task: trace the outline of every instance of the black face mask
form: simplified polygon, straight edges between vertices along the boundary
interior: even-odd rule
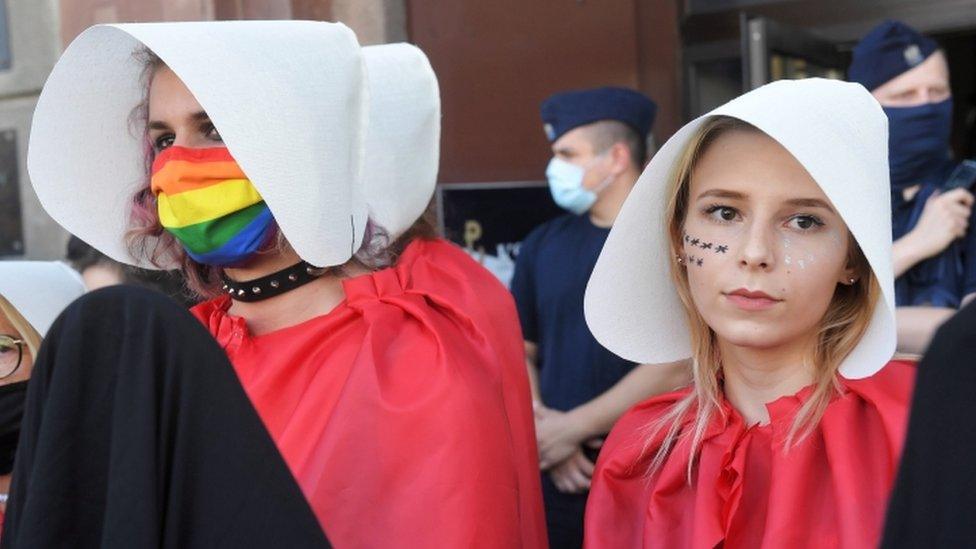
[[[28,381],[24,381],[0,386],[0,475],[7,475],[11,473],[17,448],[24,409]]]
[[[950,98],[938,103],[930,103],[912,107],[884,107],[889,123],[889,163],[892,188],[899,192],[910,186],[924,183],[951,159],[949,141],[952,124],[953,100]]]

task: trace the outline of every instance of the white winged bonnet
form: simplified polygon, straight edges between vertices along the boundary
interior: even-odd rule
[[[666,191],[671,173],[685,149],[709,117],[730,116],[757,127],[789,151],[814,179],[837,210],[861,248],[881,289],[882,297],[875,307],[868,328],[859,343],[840,365],[840,373],[849,378],[866,378],[882,368],[894,356],[896,337],[889,177],[887,147],[887,120],[880,106],[862,85],[822,79],[775,82],[745,94],[683,126],[654,156],[625,202],[602,251],[587,288],[584,305],[587,322],[596,339],[610,351],[639,363],[664,363],[688,358],[691,354],[690,334],[684,309],[670,276],[669,258],[673,257],[665,221]]]
[[[318,267],[344,264],[361,245],[367,218],[367,206],[361,183],[368,104],[368,91],[361,49],[353,32],[341,24],[304,21],[236,21],[99,25],[88,29],[70,44],[54,68],[39,97],[33,120],[28,155],[28,170],[36,192],[46,211],[63,227],[112,258],[125,263],[152,268],[147,257],[132,257],[124,242],[134,193],[148,184],[145,127],[132,127],[132,111],[147,95],[143,63],[134,53],[146,48],[157,56],[182,80],[215,124],[229,151],[267,203],[285,237],[301,258]]]
[[[51,325],[64,308],[85,292],[84,284],[79,274],[63,263],[42,261],[0,261],[0,293],[31,325],[43,338]]]

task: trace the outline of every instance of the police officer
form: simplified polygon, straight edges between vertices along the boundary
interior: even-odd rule
[[[856,45],[848,75],[849,80],[863,84],[881,104],[889,120],[889,158],[892,192],[893,227],[899,350],[914,353],[923,352],[936,328],[976,294],[976,238],[971,230],[973,197],[970,186],[976,181],[955,171],[959,164],[951,156],[949,141],[952,122],[953,104],[946,58],[935,42],[899,21],[885,21],[876,27]]]
[[[648,137],[657,108],[649,98],[635,91],[621,88],[600,88],[554,94],[542,104],[542,117],[553,155],[546,172],[553,199],[569,213],[537,227],[522,243],[517,257],[512,287],[523,328],[529,373],[535,402],[537,434],[550,543],[553,548],[573,548],[582,546],[582,519],[595,457],[595,448],[623,412],[634,403],[683,384],[686,375],[683,363],[667,367],[637,366],[605,350],[591,335],[583,317],[584,290],[611,226],[646,162]]]

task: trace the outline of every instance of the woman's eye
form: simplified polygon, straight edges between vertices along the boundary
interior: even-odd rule
[[[205,134],[208,139],[215,141],[222,141],[221,137],[215,126],[210,123],[205,131]]]
[[[792,217],[789,223],[794,227],[804,231],[816,228],[825,225],[821,220],[814,216],[804,215]]]
[[[735,220],[738,216],[737,210],[731,207],[723,206],[712,206],[707,208],[705,213],[717,221],[728,222]]]
[[[157,153],[173,145],[175,138],[172,134],[168,134],[158,137],[154,142],[154,148]]]

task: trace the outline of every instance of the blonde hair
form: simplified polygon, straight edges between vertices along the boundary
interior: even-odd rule
[[[17,332],[18,333],[9,335],[15,335],[24,341],[32,357],[36,359],[37,353],[41,343],[41,337],[39,333],[11,303],[0,294],[0,313],[7,318]]]
[[[786,451],[811,433],[822,417],[829,402],[841,389],[837,376],[840,363],[856,346],[867,329],[880,294],[880,287],[864,255],[853,236],[848,234],[848,264],[854,271],[855,282],[851,285],[838,285],[827,311],[821,321],[812,360],[815,377],[813,392],[796,414],[784,445]],[[664,429],[665,436],[650,465],[649,474],[656,472],[680,439],[691,436],[691,452],[687,468],[689,480],[708,425],[715,413],[721,413],[719,375],[722,362],[714,332],[700,315],[691,298],[686,270],[672,261],[671,277],[687,315],[692,343],[691,369],[693,376],[691,392],[673,405],[664,416],[649,426],[647,445]],[[666,220],[673,258],[682,249],[683,227],[688,207],[690,181],[693,170],[708,148],[718,137],[731,131],[761,131],[748,123],[729,117],[715,117],[705,122],[684,151],[673,171],[669,182]],[[682,427],[694,413],[693,429],[689,432]]]

